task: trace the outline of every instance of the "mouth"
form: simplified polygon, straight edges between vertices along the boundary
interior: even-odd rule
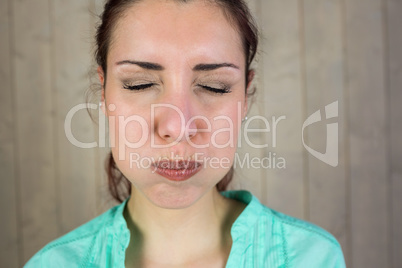
[[[201,170],[202,164],[198,162],[193,161],[175,160],[164,160],[162,161],[158,161],[153,164],[154,172],[172,181],[183,181],[187,180],[193,176]]]

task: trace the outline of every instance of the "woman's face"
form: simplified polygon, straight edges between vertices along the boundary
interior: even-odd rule
[[[109,119],[109,129],[113,156],[119,169],[133,184],[133,194],[139,192],[157,206],[168,208],[183,208],[191,205],[214,187],[224,176],[233,164],[241,120],[246,114],[245,82],[245,58],[240,35],[228,21],[220,8],[205,1],[192,1],[188,3],[179,3],[171,1],[145,0],[131,6],[119,20],[112,36],[112,41],[107,60],[107,74],[102,107]],[[102,84],[104,79],[99,69]]]

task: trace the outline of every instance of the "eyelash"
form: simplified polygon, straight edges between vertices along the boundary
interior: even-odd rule
[[[151,83],[147,83],[149,84],[132,85],[124,84],[123,87],[125,89],[136,91],[139,91],[144,90],[148,88],[153,86],[155,84]]]
[[[199,84],[198,86],[213,93],[219,94],[221,95],[226,94],[231,92],[230,88],[226,86],[223,88],[217,88]],[[153,86],[155,85],[152,83],[146,83],[148,84],[132,85],[125,84],[123,85],[124,89],[126,89],[135,91],[139,91],[144,90]]]
[[[199,84],[198,86],[200,86],[200,87],[209,91],[213,93],[219,94],[221,95],[226,94],[231,92],[230,88],[228,86],[224,86],[224,88],[217,88],[204,85]]]

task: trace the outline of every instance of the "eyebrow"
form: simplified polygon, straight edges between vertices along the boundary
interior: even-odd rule
[[[164,67],[158,64],[154,63],[137,61],[128,60],[124,60],[116,63],[118,64],[116,65],[123,65],[127,64],[136,65],[144,69],[151,70],[161,71],[164,70]]]
[[[222,63],[218,64],[200,64],[196,65],[193,69],[195,71],[210,71],[215,70],[221,68],[227,67],[232,68],[239,69],[239,67],[233,64],[229,63]]]
[[[116,63],[118,65],[123,65],[127,64],[136,65],[144,69],[150,70],[161,71],[165,69],[162,65],[154,63],[148,62],[136,61],[128,60],[124,60]],[[209,71],[216,70],[216,69],[228,67],[229,68],[239,69],[239,67],[231,63],[219,63],[217,64],[200,64],[196,65],[193,69],[193,71]]]

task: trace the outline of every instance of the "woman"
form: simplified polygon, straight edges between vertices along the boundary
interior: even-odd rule
[[[46,246],[27,263],[26,267],[276,267],[344,267],[343,255],[338,242],[328,233],[316,226],[281,214],[263,206],[250,193],[242,191],[222,192],[230,181],[238,136],[242,121],[247,115],[247,99],[254,73],[249,67],[257,48],[256,31],[248,10],[242,1],[216,0],[108,0],[97,33],[97,53],[98,72],[102,88],[101,109],[108,118],[112,152],[107,167],[111,194],[123,203]],[[120,192],[125,181],[129,182],[128,195]]]

